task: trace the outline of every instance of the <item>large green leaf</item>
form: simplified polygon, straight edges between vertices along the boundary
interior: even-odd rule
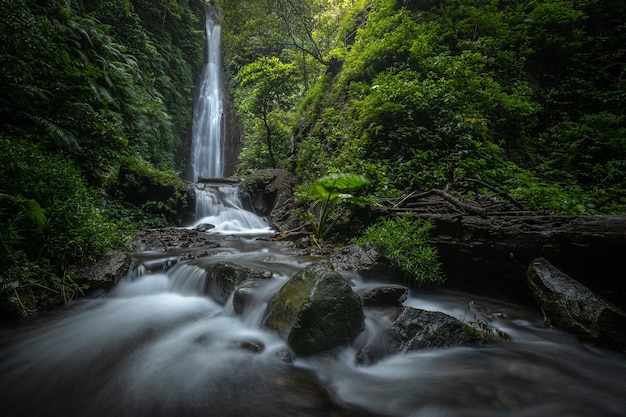
[[[339,173],[333,173],[320,178],[312,185],[312,192],[325,200],[334,201],[343,193],[360,189],[370,184],[371,182],[367,177],[355,174]]]

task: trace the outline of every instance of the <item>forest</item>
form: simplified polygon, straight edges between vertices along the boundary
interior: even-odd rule
[[[328,173],[353,173],[369,178],[368,194],[376,198],[397,197],[413,190],[450,189],[460,196],[480,192],[475,183],[503,191],[537,213],[560,215],[626,214],[626,4],[622,1],[470,0],[213,0],[222,28],[225,72],[245,136],[236,172],[278,167],[295,173],[301,191]],[[178,224],[182,221],[173,208],[184,203],[182,193],[166,201],[133,202],[129,197],[145,180],[180,188],[188,150],[195,78],[205,59],[205,3],[201,0],[0,0],[0,176],[0,302],[29,310],[21,291],[30,287],[44,287],[70,300],[83,292],[67,271],[69,266],[97,258],[104,250],[125,245],[130,229]]]

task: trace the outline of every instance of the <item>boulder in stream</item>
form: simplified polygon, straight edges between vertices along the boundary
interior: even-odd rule
[[[392,323],[389,327],[360,347],[357,357],[358,363],[372,364],[387,356],[399,353],[428,348],[439,348],[451,346],[457,346],[496,341],[496,337],[493,331],[481,332],[476,328],[456,318],[441,312],[429,311],[406,306],[400,307],[391,307],[375,310],[378,314],[386,317]]]
[[[69,272],[75,276],[74,280],[79,284],[87,284],[90,289],[100,289],[109,290],[115,286],[119,281],[128,271],[131,264],[131,256],[127,253],[119,251],[107,251],[96,261],[86,265],[70,267]]]
[[[527,275],[528,283],[535,298],[542,310],[548,321],[565,330],[573,333],[583,338],[601,341],[624,346],[626,342],[626,313],[611,304],[577,281],[567,275],[542,258],[537,258],[530,263]]]
[[[393,280],[402,275],[400,269],[380,253],[382,252],[378,250],[378,245],[373,243],[369,243],[363,246],[352,244],[346,246],[342,248],[336,253],[332,255],[331,260],[334,268],[338,271],[353,271],[358,273],[363,277],[367,279],[384,280]]]
[[[222,261],[206,266],[208,287],[207,292],[217,303],[224,305],[230,296],[236,288],[246,281],[261,279],[267,279],[271,277],[271,272],[249,268],[231,263]]]
[[[326,261],[319,261],[308,266],[291,277],[272,298],[269,303],[266,317],[264,321],[264,327],[275,330],[285,339],[296,355],[307,356],[340,346],[350,344],[364,328],[364,313],[361,299],[352,289],[347,280]]]
[[[364,291],[360,294],[363,300],[364,306],[373,307],[386,307],[401,306],[403,302],[407,299],[410,291],[408,287],[400,285],[393,285],[382,285],[370,288]]]
[[[466,345],[485,341],[478,330],[460,320],[441,312],[428,311],[410,307],[404,307],[391,326],[392,337],[401,351],[409,351],[424,348],[436,348],[457,345]]]
[[[259,286],[259,282],[251,282],[241,286],[234,291],[233,296],[233,307],[234,311],[238,314],[243,314],[246,308],[250,305],[253,298],[254,293],[258,290]]]

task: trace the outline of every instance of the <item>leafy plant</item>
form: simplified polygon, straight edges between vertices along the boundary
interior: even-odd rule
[[[361,175],[342,173],[333,173],[320,178],[311,186],[311,194],[318,198],[309,212],[310,220],[314,230],[314,236],[317,238],[324,238],[332,229],[341,216],[345,214],[347,207],[345,203],[358,204],[361,200],[348,193],[359,190],[371,183],[369,179]],[[313,213],[314,209],[319,212],[316,219]],[[343,210],[337,210],[341,203]]]
[[[475,312],[473,314],[473,320],[466,321],[467,317],[471,310],[475,309],[475,303],[472,299],[468,304],[464,313],[460,318],[461,321],[465,322],[471,326],[479,333],[481,337],[488,338],[492,338],[496,337],[500,338],[504,340],[510,340],[511,338],[507,333],[501,330],[486,320],[481,318],[478,318]]]
[[[0,264],[4,268],[11,268],[16,259],[20,257],[20,251],[14,247],[24,242],[27,229],[41,230],[46,223],[46,219],[44,211],[36,200],[32,199],[27,199],[19,195],[15,196],[7,194],[0,193],[0,246],[0,255],[3,260]],[[17,291],[21,283],[14,279],[11,273],[5,277],[0,274],[0,303],[8,303],[13,305],[19,310],[25,311],[27,308],[22,302]]]
[[[428,235],[435,225],[431,220],[413,219],[406,214],[401,216],[381,218],[374,224],[367,228],[359,238],[354,239],[354,243],[361,245],[371,242],[378,244],[382,254],[397,266],[404,274],[410,280],[418,287],[434,285],[443,283],[445,278],[442,272],[436,248],[428,244]]]
[[[278,121],[280,112],[288,110],[297,86],[294,81],[295,73],[295,68],[293,64],[281,62],[279,58],[262,57],[242,68],[238,75],[240,79],[240,87],[247,89],[243,105],[250,114],[262,123],[269,159],[270,168],[277,168],[274,152],[276,131],[276,125],[281,125]]]
[[[178,225],[183,224],[189,196],[184,183],[175,173],[155,169],[151,164],[136,158],[129,158],[121,165],[116,179],[112,179],[107,188],[113,197],[107,204],[106,211],[110,216],[117,219],[126,227],[167,227],[174,224]]]
[[[1,191],[0,202],[0,283],[3,303],[15,306],[22,312],[37,308],[36,300],[31,307],[27,301],[33,287],[38,291],[43,289],[61,302],[82,289],[64,272],[67,266],[94,259],[105,250],[121,242],[121,236],[112,222],[103,215],[100,205],[99,195],[87,187],[80,171],[69,158],[55,153],[48,153],[37,146],[16,138],[7,139],[0,137],[0,175],[4,180]]]

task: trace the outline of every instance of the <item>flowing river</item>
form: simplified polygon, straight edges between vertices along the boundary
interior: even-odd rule
[[[173,262],[177,252],[137,253],[132,271],[113,290],[100,297],[82,300],[70,308],[3,333],[0,357],[0,414],[8,417],[69,416],[166,416],[177,417],[204,416],[528,416],[626,416],[626,356],[582,343],[569,334],[546,327],[536,311],[468,294],[448,292],[414,293],[404,305],[444,312],[458,318],[488,320],[513,338],[509,341],[478,346],[431,349],[389,356],[372,365],[360,364],[356,357],[360,346],[378,333],[385,323],[373,310],[366,310],[366,328],[353,345],[305,358],[293,357],[286,361],[289,350],[284,341],[261,325],[267,301],[291,275],[315,259],[292,256],[290,245],[256,238],[270,232],[259,217],[248,227],[251,214],[229,204],[220,206],[227,213],[229,227],[210,230],[205,237],[218,245],[196,260]],[[199,265],[225,261],[272,272],[272,278],[260,281],[252,300],[242,314],[235,313],[231,298],[221,306],[202,291],[205,275]],[[354,287],[371,285],[356,274],[346,275]],[[468,311],[468,302],[474,301],[474,307]],[[230,202],[230,193],[221,196]]]

